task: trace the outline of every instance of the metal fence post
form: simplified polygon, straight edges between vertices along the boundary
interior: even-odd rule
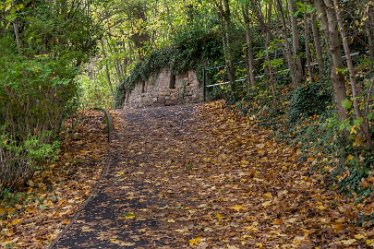
[[[207,96],[206,89],[206,70],[204,66],[203,71],[203,101],[206,102],[206,94]]]

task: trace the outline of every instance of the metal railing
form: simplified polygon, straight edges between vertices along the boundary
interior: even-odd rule
[[[208,88],[212,88],[218,86],[227,85],[232,83],[229,81],[225,81],[212,84],[207,84],[207,72],[214,70],[225,69],[226,72],[226,65],[217,65],[219,66],[215,66],[207,67],[203,68],[203,75],[204,95],[204,102],[206,101],[207,97],[207,90]],[[285,70],[280,70],[275,72],[275,74],[285,73],[285,72],[289,73],[291,69],[283,69]],[[246,78],[242,78],[235,80],[235,83],[244,82],[248,80],[247,76]],[[360,55],[360,52],[354,52],[350,54],[352,58],[353,57]],[[246,61],[241,61],[234,63],[234,65],[237,65],[246,64]],[[261,79],[265,77],[265,74],[263,74],[255,76],[256,79]],[[318,65],[317,61],[310,64],[312,67],[316,67]],[[257,60],[263,59],[266,57],[262,57],[254,59]],[[273,57],[277,57],[277,52],[275,52]],[[346,59],[346,56],[342,56],[342,58]]]

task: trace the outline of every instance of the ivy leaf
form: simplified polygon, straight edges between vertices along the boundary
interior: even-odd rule
[[[346,110],[350,110],[352,107],[352,102],[348,99],[344,99],[341,103],[342,107]]]

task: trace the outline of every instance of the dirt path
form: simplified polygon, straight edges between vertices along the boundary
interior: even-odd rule
[[[371,248],[365,241],[372,235],[352,226],[352,220],[345,218],[353,212],[347,201],[335,198],[334,192],[326,192],[322,187],[322,177],[311,173],[309,168],[297,163],[298,159],[294,149],[275,142],[270,132],[260,129],[251,120],[223,110],[220,102],[209,107],[195,106],[180,106],[153,108],[142,110],[128,111],[124,113],[123,127],[117,128],[111,151],[111,160],[108,173],[103,179],[98,192],[84,209],[66,234],[64,234],[53,248],[192,248],[316,248],[347,248],[352,245]],[[353,238],[360,233],[364,238]]]

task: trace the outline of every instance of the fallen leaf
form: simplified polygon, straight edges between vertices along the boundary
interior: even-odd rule
[[[189,241],[189,245],[192,246],[196,246],[200,244],[202,240],[202,238],[201,237],[197,237],[193,239],[190,239]]]
[[[230,208],[238,212],[244,209],[245,208],[241,205],[235,205]]]

